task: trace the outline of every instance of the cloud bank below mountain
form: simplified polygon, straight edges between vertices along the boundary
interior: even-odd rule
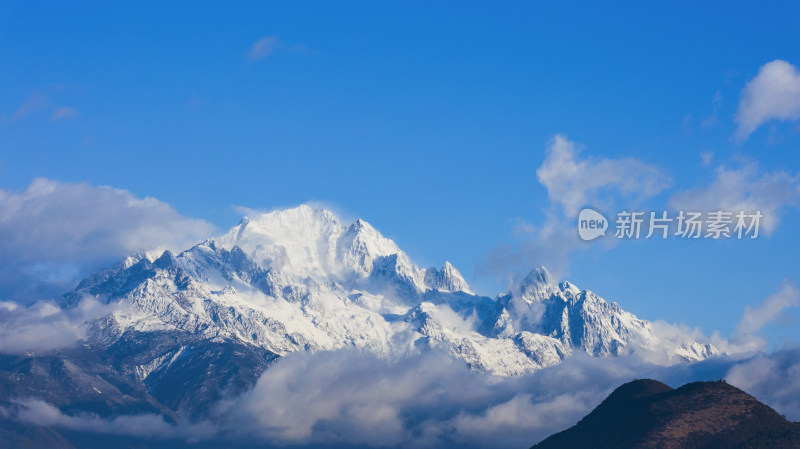
[[[92,414],[68,415],[43,401],[29,398],[15,400],[14,405],[0,410],[4,418],[60,429],[156,439],[179,439],[191,442],[210,440],[239,444],[273,444],[290,447],[409,447],[413,448],[458,447],[492,448],[525,447],[572,425],[597,405],[618,385],[636,378],[655,378],[674,386],[696,380],[726,379],[793,420],[800,420],[800,384],[793,382],[800,367],[800,348],[790,348],[770,354],[760,354],[744,358],[717,358],[694,364],[666,367],[650,364],[635,356],[599,359],[579,353],[560,364],[529,375],[509,378],[476,373],[459,362],[431,353],[386,360],[372,354],[349,350],[294,354],[281,359],[263,374],[255,388],[241,396],[219,404],[209,422],[170,424],[157,415],[130,415],[105,419]]]

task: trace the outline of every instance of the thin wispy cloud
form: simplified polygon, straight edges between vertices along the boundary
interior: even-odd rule
[[[800,306],[800,289],[787,281],[782,286],[779,291],[767,298],[759,304],[753,307],[747,306],[738,327],[739,331],[746,334],[750,334],[758,331],[767,324],[776,320],[786,309]]]
[[[745,211],[752,213],[759,211],[764,215],[761,221],[761,227],[766,235],[770,235],[778,226],[782,212],[785,208],[800,205],[800,174],[793,174],[783,171],[768,172],[761,170],[759,164],[753,161],[746,161],[737,166],[721,165],[714,170],[713,178],[709,184],[676,193],[669,200],[670,207],[676,210],[691,210],[707,212],[719,210],[732,212]]]
[[[763,124],[772,120],[795,120],[800,119],[800,71],[787,61],[779,60],[774,60],[761,67],[756,77],[749,81],[742,91],[736,118],[738,128],[735,135],[738,140],[745,140],[758,128]]]
[[[701,161],[703,166],[707,166],[711,165],[712,162],[714,157],[714,153],[711,151],[705,151],[700,153],[700,155]]]
[[[54,122],[65,120],[73,120],[78,118],[80,114],[76,109],[69,107],[57,107],[51,116],[50,120]]]
[[[46,94],[37,91],[32,93],[11,115],[11,121],[18,121],[23,119],[36,112],[49,107],[50,101]]]
[[[272,35],[263,37],[252,44],[247,53],[247,57],[250,61],[255,62],[261,61],[278,53],[287,54],[306,54],[311,51],[304,44],[288,44],[275,35]]]
[[[273,54],[282,44],[280,40],[277,36],[274,35],[270,36],[266,36],[253,43],[248,53],[248,56],[251,61],[259,61],[264,59]]]
[[[718,90],[715,94],[712,101],[713,110],[711,115],[703,119],[700,126],[703,128],[707,128],[711,127],[715,125],[719,122],[718,116],[722,105],[722,93]]]
[[[60,88],[53,88],[42,91],[38,90],[30,94],[28,98],[19,105],[8,117],[12,123],[17,122],[33,117],[49,117],[49,122],[56,122],[76,119],[80,116],[79,111],[72,107],[58,105],[56,101],[51,98],[51,93],[60,90]]]

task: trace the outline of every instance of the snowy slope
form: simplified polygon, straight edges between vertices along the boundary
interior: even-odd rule
[[[494,298],[474,295],[460,273],[447,261],[442,268],[419,269],[399,247],[361,219],[346,226],[332,212],[304,205],[245,219],[226,234],[199,244],[177,255],[166,251],[157,256],[153,252],[129,258],[116,267],[90,276],[63,300],[73,305],[87,294],[119,305],[111,316],[93,323],[92,344],[109,346],[127,336],[160,333],[180,333],[214,342],[233,342],[284,355],[294,351],[359,348],[388,356],[443,347],[475,369],[503,375],[522,374],[560,362],[578,348],[596,356],[616,356],[639,347],[664,353],[667,360],[701,360],[717,352],[712,346],[689,340],[668,341],[658,337],[651,323],[640,319],[592,293],[566,282],[556,285],[543,267],[535,270],[511,293]],[[137,375],[143,379],[178,358],[180,346],[135,368]]]

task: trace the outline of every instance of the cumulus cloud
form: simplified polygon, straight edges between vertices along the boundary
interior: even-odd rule
[[[159,247],[180,250],[207,237],[214,231],[214,227],[206,221],[184,217],[168,204],[149,197],[138,198],[128,191],[105,186],[94,186],[86,183],[74,184],[39,178],[35,180],[23,191],[0,190],[0,254],[4,255],[0,262],[0,297],[7,299],[33,299],[60,292],[88,269],[94,269],[133,252]]]
[[[103,305],[90,297],[79,302],[78,306],[69,310],[64,310],[54,303],[49,301],[38,302],[27,307],[14,302],[0,301],[0,353],[7,354],[19,354],[31,352],[44,352],[73,346],[86,335],[86,322],[104,316],[111,312],[110,306]]]
[[[537,171],[537,180],[546,187],[550,199],[561,206],[566,216],[570,218],[576,217],[581,207],[589,205],[597,207],[603,193],[610,194],[618,193],[624,195],[650,197],[670,186],[670,178],[654,166],[633,158],[610,159],[606,158],[580,158],[581,147],[562,135],[556,135],[548,150],[546,160]]]
[[[746,84],[741,94],[736,120],[738,126],[736,137],[741,140],[747,139],[759,126],[770,120],[793,120],[800,119],[800,71],[794,66],[784,60],[774,60],[762,66],[756,76]]]
[[[280,360],[264,373],[254,389],[237,399],[228,402],[218,411],[230,420],[225,428],[237,435],[281,445],[333,445],[343,447],[473,447],[490,448],[527,447],[554,433],[570,427],[594,408],[616,387],[635,378],[655,378],[675,387],[691,381],[727,378],[793,419],[800,417],[800,382],[791,382],[781,394],[769,394],[770,384],[782,376],[800,374],[797,350],[793,357],[783,353],[740,356],[721,356],[697,363],[666,366],[651,363],[637,354],[611,358],[595,358],[579,351],[560,364],[521,377],[498,377],[471,371],[464,365],[433,353],[409,356],[390,361],[368,353],[345,351],[296,354]],[[773,361],[769,369],[761,371],[759,376],[748,376],[763,360]]]
[[[618,363],[579,354],[559,365],[539,371],[534,375],[511,378],[473,372],[465,364],[438,353],[407,355],[391,360],[373,354],[348,350],[293,354],[279,360],[264,372],[253,390],[218,404],[208,421],[169,423],[159,415],[126,415],[103,418],[91,413],[66,414],[53,405],[36,398],[13,398],[10,407],[0,407],[0,415],[27,424],[86,432],[160,439],[181,438],[189,441],[208,440],[254,446],[322,447],[487,448],[525,447],[571,425],[600,402],[617,385],[648,369],[638,361]]]
[[[779,317],[784,310],[791,307],[797,307],[800,303],[800,289],[788,282],[784,282],[779,291],[765,299],[765,300],[755,307],[747,306],[738,327],[741,333],[750,334],[759,331],[763,326]]]
[[[588,246],[577,238],[575,220],[581,208],[587,206],[600,210],[610,210],[620,198],[638,201],[656,195],[670,186],[671,179],[657,167],[634,158],[613,158],[581,157],[581,146],[571,141],[564,135],[556,135],[548,147],[545,160],[536,172],[538,181],[547,189],[550,204],[545,210],[546,218],[542,224],[536,225],[519,220],[513,228],[517,243],[494,248],[479,269],[480,273],[500,273],[504,275],[521,267],[532,268],[541,265],[547,266],[556,278],[566,275],[570,254],[574,251]],[[512,283],[525,273],[517,273],[511,279]],[[608,246],[614,245],[609,239],[605,239]]]
[[[779,223],[781,211],[788,206],[797,206],[800,199],[800,175],[781,171],[763,172],[755,162],[746,162],[737,167],[721,165],[716,168],[713,179],[709,185],[676,193],[669,199],[669,206],[676,210],[709,211],[721,210],[735,213],[742,211],[752,213],[760,210],[763,215],[759,228],[769,235],[776,229]]]
[[[254,446],[320,447],[489,448],[526,447],[575,424],[621,384],[637,378],[654,378],[675,387],[690,381],[726,379],[795,420],[800,418],[800,383],[800,349],[743,357],[720,356],[696,364],[655,365],[635,355],[597,359],[579,351],[562,363],[525,376],[499,377],[472,371],[465,364],[434,352],[404,356],[391,360],[370,353],[347,350],[293,354],[280,359],[264,372],[253,390],[218,404],[206,422],[170,424],[158,415],[127,415],[105,418],[88,413],[66,414],[52,405],[35,398],[15,399],[12,407],[0,408],[0,415],[30,424],[90,432],[164,439],[208,440]]]
[[[504,378],[474,372],[462,363],[437,353],[408,356],[392,361],[367,353],[347,351],[293,354],[278,361],[264,373],[253,390],[221,408],[220,414],[228,417],[238,432],[276,444],[323,444],[343,446],[430,447],[525,447],[573,423],[594,406],[622,379],[629,380],[633,372],[624,364],[613,364],[584,355],[578,355],[555,367],[542,370],[531,376]]]

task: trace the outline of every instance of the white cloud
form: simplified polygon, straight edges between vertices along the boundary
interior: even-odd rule
[[[603,400],[615,387],[636,377],[663,377],[666,372],[683,380],[687,375],[644,363],[635,358],[601,359],[578,353],[561,364],[522,377],[498,377],[472,371],[464,364],[439,353],[403,356],[391,361],[367,352],[341,350],[328,352],[292,354],[278,360],[263,373],[254,389],[217,405],[207,422],[170,424],[158,415],[126,415],[106,418],[84,413],[69,415],[38,398],[13,399],[14,407],[0,408],[0,414],[30,424],[90,432],[163,439],[176,438],[244,443],[249,441],[252,446],[327,447],[480,448],[527,447],[555,432],[571,426]]]
[[[24,191],[0,190],[0,270],[0,297],[7,299],[36,299],[47,293],[55,293],[88,269],[94,269],[133,252],[160,247],[176,250],[181,250],[209,236],[215,228],[205,221],[182,216],[169,205],[150,197],[138,198],[128,191],[105,186],[65,183],[42,178],[34,180]]]
[[[525,447],[544,438],[545,429],[552,433],[570,426],[576,422],[575,417],[581,417],[597,405],[609,388],[600,387],[581,390],[561,390],[547,398],[542,398],[540,391],[538,396],[521,392],[507,401],[490,405],[481,413],[462,413],[451,421],[453,427],[466,444],[467,440],[477,447]],[[497,441],[502,441],[504,446],[497,445]]]
[[[181,423],[177,425],[167,423],[163,417],[156,414],[124,415],[106,419],[92,413],[73,416],[62,413],[58,408],[42,400],[33,398],[25,398],[12,400],[15,410],[4,409],[5,414],[13,415],[15,419],[24,423],[40,426],[52,427],[92,433],[163,439],[176,438],[182,438],[190,442],[197,442],[208,438],[216,433],[216,427],[206,422],[202,422],[190,425]]]
[[[637,378],[654,378],[675,387],[691,381],[726,379],[795,420],[800,417],[800,383],[792,379],[800,379],[799,349],[745,357],[720,357],[697,363],[659,366],[634,355],[599,359],[578,351],[560,364],[520,377],[498,377],[469,370],[464,364],[437,353],[403,356],[390,361],[375,354],[346,350],[324,352],[292,354],[277,361],[263,373],[255,388],[239,397],[226,400],[214,408],[207,422],[169,424],[158,415],[127,415],[105,418],[83,413],[69,415],[37,398],[12,399],[14,407],[0,408],[0,415],[30,424],[90,432],[164,439],[177,438],[241,443],[250,442],[252,446],[326,447],[483,448],[527,447],[556,432],[572,426],[595,407],[621,384]]]
[[[88,298],[79,302],[78,306],[69,310],[64,310],[52,302],[46,301],[38,302],[27,307],[13,302],[0,301],[0,353],[7,354],[20,354],[30,352],[44,352],[73,346],[86,335],[86,322],[106,315],[111,312],[111,307],[104,305],[93,299]]]
[[[278,37],[273,35],[264,37],[253,43],[248,55],[251,60],[256,61],[264,59],[273,53],[281,44],[281,43]]]
[[[783,311],[788,308],[800,306],[800,289],[788,282],[784,282],[779,291],[762,301],[758,306],[754,307],[747,306],[738,327],[740,332],[748,334],[756,332],[768,323],[773,321],[780,316]]]
[[[800,382],[792,382],[785,394],[763,394],[782,373],[800,374],[800,363],[781,352],[772,355],[722,356],[698,363],[667,366],[650,363],[637,354],[612,358],[595,358],[579,351],[560,364],[521,377],[497,377],[471,371],[463,364],[447,360],[439,354],[425,354],[389,361],[372,354],[349,351],[295,354],[278,361],[265,372],[253,390],[225,404],[217,411],[236,425],[227,432],[280,445],[333,445],[339,447],[385,447],[438,448],[442,447],[485,448],[527,447],[554,433],[573,425],[601,402],[616,387],[635,378],[654,378],[675,387],[691,381],[720,379],[726,376],[742,387],[794,419],[800,418]],[[774,360],[779,369],[754,378],[744,375],[757,360]]]
[[[292,354],[279,360],[264,373],[253,390],[221,407],[218,412],[237,425],[231,431],[277,444],[323,444],[341,447],[357,446],[414,447],[526,447],[554,432],[570,426],[600,402],[617,384],[630,379],[632,372],[626,364],[610,363],[579,354],[557,366],[540,371],[533,375],[513,378],[498,377],[471,371],[461,362],[450,359],[446,354],[433,353],[402,357],[392,362],[373,354],[351,351]]]
[[[635,197],[650,197],[670,186],[670,179],[656,167],[633,158],[610,159],[606,158],[578,158],[581,148],[562,135],[556,135],[548,150],[546,159],[536,173],[539,182],[545,186],[552,201],[561,205],[566,216],[570,218],[576,217],[582,206],[599,206],[603,193],[610,194],[618,193],[623,195]]]
[[[745,306],[736,333],[729,337],[722,337],[716,330],[709,339],[697,334],[692,337],[698,341],[708,341],[718,349],[721,353],[735,356],[756,354],[765,351],[767,347],[767,340],[755,334],[765,326],[780,319],[787,308],[800,306],[800,290],[786,279],[777,292],[767,297],[755,306]]]
[[[660,365],[672,365],[677,361],[668,354],[669,350],[691,342],[710,343],[722,354],[735,357],[748,356],[764,352],[767,347],[767,341],[763,338],[754,334],[766,325],[778,320],[786,309],[800,306],[800,290],[786,279],[777,292],[767,297],[755,306],[745,306],[736,334],[729,337],[723,337],[716,330],[710,337],[706,337],[699,328],[692,328],[687,326],[658,321],[652,322],[653,334],[657,341],[650,341],[640,342],[634,339],[631,342],[631,348],[636,355],[646,362]]]
[[[479,269],[483,273],[491,272],[504,275],[522,269],[510,282],[514,282],[532,268],[543,265],[558,279],[567,274],[569,254],[577,249],[590,247],[578,239],[574,221],[582,207],[588,206],[602,210],[610,210],[621,197],[635,202],[657,194],[670,185],[670,178],[657,167],[633,158],[610,158],[580,157],[581,147],[563,135],[556,135],[547,150],[546,158],[536,172],[538,180],[547,189],[550,202],[544,223],[537,226],[518,219],[514,228],[517,244],[498,247],[492,251]],[[612,239],[605,239],[605,243],[598,244],[609,246],[613,245]]]
[[[788,62],[781,60],[774,60],[761,67],[757,76],[747,83],[741,94],[736,120],[738,126],[736,137],[741,140],[747,139],[759,126],[770,120],[795,120],[800,118],[800,71]]]
[[[709,185],[677,193],[670,198],[669,205],[675,210],[712,211],[720,210],[735,213],[742,211],[754,212],[761,211],[763,215],[760,228],[769,236],[779,225],[781,210],[787,206],[796,206],[800,200],[800,175],[792,175],[784,171],[762,172],[756,162],[747,162],[737,168],[722,165],[716,168],[713,180]]]
[[[733,365],[729,370],[726,376],[728,382],[738,387],[774,408],[790,420],[795,421],[800,420],[800,348],[791,348],[778,351],[771,354],[761,354]]]

